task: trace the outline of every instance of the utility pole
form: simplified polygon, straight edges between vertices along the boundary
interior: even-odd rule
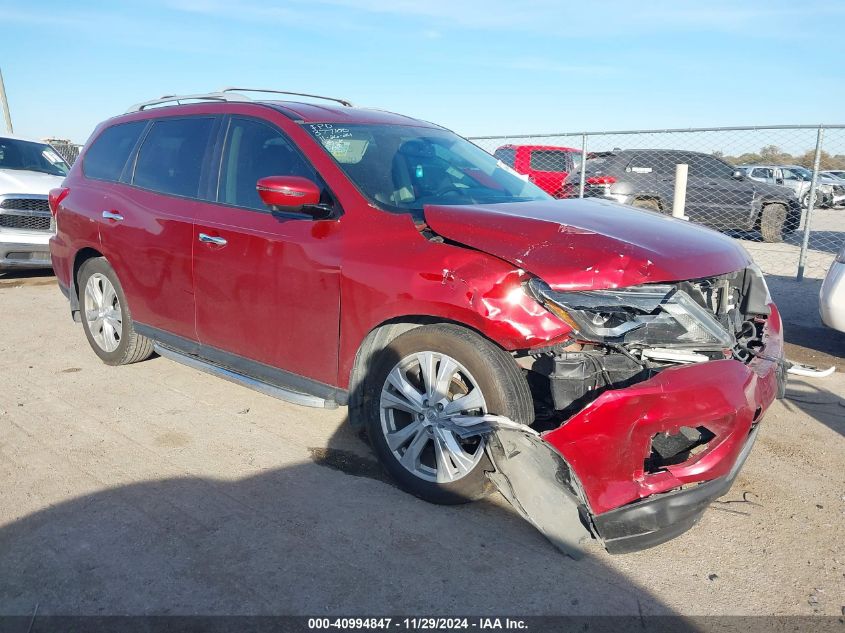
[[[14,132],[7,98],[2,74],[2,70],[0,70],[0,105],[2,107],[4,114],[7,131],[10,133]]]

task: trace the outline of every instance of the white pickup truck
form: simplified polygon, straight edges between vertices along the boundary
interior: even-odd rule
[[[11,269],[51,267],[51,262],[48,242],[55,229],[48,204],[48,194],[51,189],[59,186],[70,168],[52,146],[39,141],[29,140],[17,136],[0,134],[0,270]]]

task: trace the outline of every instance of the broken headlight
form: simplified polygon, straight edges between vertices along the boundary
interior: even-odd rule
[[[721,349],[734,347],[734,338],[707,309],[701,306],[686,293],[671,285],[654,285],[594,291],[555,291],[536,277],[526,283],[528,292],[551,312],[570,325],[582,339],[596,342],[668,347],[679,346],[700,349]]]

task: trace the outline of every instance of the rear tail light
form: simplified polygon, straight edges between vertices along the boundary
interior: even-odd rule
[[[611,185],[616,183],[616,179],[612,176],[594,176],[592,177],[588,177],[585,181],[586,184],[593,185]]]
[[[617,182],[613,176],[601,175],[599,176],[593,176],[585,178],[585,186],[590,188],[593,192],[597,192],[601,196],[609,196],[612,185]]]
[[[66,187],[60,187],[50,190],[48,197],[48,202],[51,213],[54,219],[57,213],[58,208],[61,203],[68,194],[70,190]]]

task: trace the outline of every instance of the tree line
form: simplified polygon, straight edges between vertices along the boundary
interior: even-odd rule
[[[816,150],[811,149],[799,155],[794,155],[783,151],[777,145],[766,145],[757,152],[749,152],[736,156],[726,155],[720,151],[713,151],[712,154],[734,165],[755,164],[798,165],[812,169]],[[845,154],[831,154],[822,150],[820,157],[820,170],[840,170],[845,169]]]

